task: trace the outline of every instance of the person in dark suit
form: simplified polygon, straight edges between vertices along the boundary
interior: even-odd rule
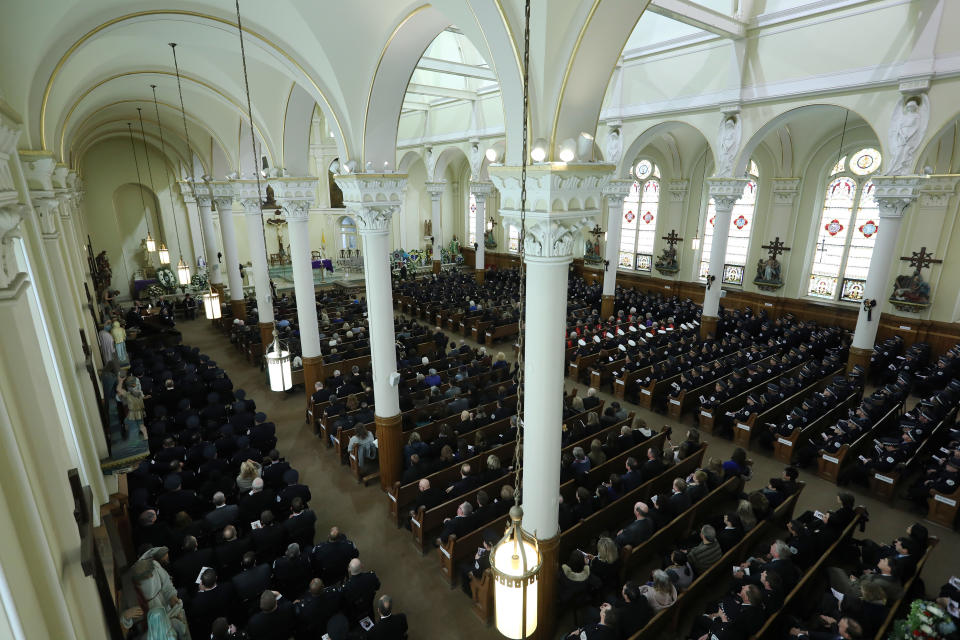
[[[854,640],[863,637],[863,632],[859,623],[851,617],[842,617],[836,624],[836,628],[831,627],[828,631],[810,631],[795,627],[790,629],[790,637],[802,640]]]
[[[270,586],[271,576],[271,569],[270,564],[266,563],[257,564],[257,557],[254,551],[248,551],[243,556],[241,563],[241,571],[230,580],[237,595],[244,603],[254,603],[261,593]]]
[[[240,570],[242,556],[251,548],[250,539],[239,539],[235,526],[229,525],[223,529],[221,542],[214,549],[219,574],[224,579],[230,578]]]
[[[708,640],[713,634],[720,640],[746,640],[762,627],[766,617],[762,604],[762,593],[760,588],[753,584],[747,584],[740,588],[738,595],[740,600],[739,608],[728,602],[723,603],[716,612],[705,615],[695,621],[694,628],[694,633],[703,631],[706,626],[706,632],[699,636],[697,640]]]
[[[288,599],[280,597],[275,591],[265,590],[260,597],[260,611],[250,618],[246,630],[251,640],[288,640],[294,633],[296,626],[296,614],[294,606]]]
[[[373,614],[373,600],[376,592],[380,587],[380,582],[374,572],[364,572],[362,564],[358,557],[349,561],[348,570],[348,575],[341,588],[341,594],[344,612],[351,621],[358,621],[364,617],[368,616],[372,618]]]
[[[589,624],[574,630],[569,635],[565,636],[565,640],[618,640],[620,636],[617,631],[619,623],[617,612],[610,604],[604,603],[600,608],[600,622]]]
[[[367,633],[367,640],[406,640],[408,627],[407,622],[406,615],[402,613],[394,614],[392,610],[392,598],[388,595],[383,595],[378,599],[377,608],[380,617],[376,624]]]
[[[230,505],[226,504],[226,498],[223,492],[216,492],[213,496],[213,500],[214,509],[207,513],[204,517],[204,521],[209,528],[213,530],[219,530],[228,525],[234,525],[238,524],[239,512],[239,507],[235,504]]]
[[[442,503],[448,496],[442,489],[432,487],[428,479],[424,478],[419,481],[418,486],[419,491],[410,511],[408,515],[412,518],[421,506],[427,510]],[[409,519],[406,524],[407,528],[410,526]]]
[[[285,473],[291,468],[288,462],[280,458],[280,453],[276,450],[271,450],[269,454],[264,458],[262,465],[261,476],[264,480],[265,486],[275,491],[278,490],[284,486],[283,478]]]
[[[301,498],[304,504],[308,504],[312,496],[309,487],[299,483],[299,473],[294,469],[288,469],[283,475],[283,480],[287,485],[277,493],[276,502],[281,513],[288,511],[293,499],[297,497]]]
[[[294,542],[289,544],[284,555],[276,559],[273,564],[273,578],[275,587],[285,596],[292,599],[305,590],[311,578],[311,570],[309,558],[301,553],[301,546]]]
[[[303,548],[313,548],[314,540],[317,517],[314,511],[306,508],[304,503],[300,497],[296,497],[291,501],[290,516],[283,524],[289,542],[296,542]]]
[[[275,494],[271,489],[265,488],[265,483],[263,478],[255,478],[252,482],[251,490],[240,495],[237,505],[238,507],[238,520],[241,526],[245,528],[250,526],[250,523],[258,520],[260,516],[265,509],[272,509],[276,506]]]
[[[193,517],[199,517],[204,511],[203,501],[192,491],[182,489],[180,474],[169,474],[164,481],[164,492],[157,499],[157,507],[158,515],[166,522],[172,522],[176,514],[181,511],[185,511]]]
[[[445,520],[439,535],[434,542],[434,546],[438,547],[442,544],[446,543],[450,535],[462,536],[473,529],[473,507],[471,503],[465,501],[459,505],[456,516]]]
[[[266,508],[260,515],[259,519],[260,527],[252,530],[249,536],[253,549],[263,561],[270,562],[283,553],[286,543],[286,529],[280,524],[276,522],[273,512]]]
[[[623,489],[624,493],[628,492],[637,487],[643,482],[643,477],[640,464],[634,457],[628,457],[625,464],[626,472],[620,477],[623,484]]]
[[[724,528],[717,533],[717,539],[724,553],[737,544],[742,538],[744,533],[740,519],[736,513],[731,511],[724,515]]]
[[[471,595],[471,588],[470,586],[472,579],[481,579],[486,569],[490,567],[490,552],[499,540],[498,534],[492,529],[485,529],[483,532],[483,545],[481,549],[478,549],[472,562],[460,564],[461,587],[467,595]]]
[[[326,541],[314,547],[311,553],[311,562],[315,576],[319,574],[325,585],[332,585],[341,581],[347,573],[348,566],[351,560],[359,556],[359,552],[354,544],[337,527],[333,526],[330,531]]]
[[[215,562],[213,550],[209,548],[198,549],[197,539],[193,536],[186,536],[184,540],[181,554],[172,564],[169,572],[178,590],[191,591],[197,578],[204,567],[211,567]]]
[[[634,547],[646,540],[654,533],[655,528],[651,519],[648,517],[649,509],[648,505],[642,502],[637,502],[634,507],[635,521],[630,524],[626,527],[618,532],[616,539],[617,546],[621,548],[626,545],[630,545]]]
[[[297,624],[296,636],[297,640],[313,640],[326,632],[329,620],[338,612],[341,600],[339,591],[333,587],[324,588],[323,582],[318,578],[314,578],[310,583],[308,591],[296,602]]]
[[[236,606],[237,597],[231,582],[218,583],[218,574],[214,569],[209,568],[203,571],[198,591],[189,602],[187,609],[188,619],[192,636],[199,638],[205,637],[209,634],[212,623],[216,618],[223,617],[232,618],[239,612]]]
[[[627,581],[621,591],[621,596],[610,603],[616,612],[619,622],[619,640],[625,640],[645,626],[655,614],[647,598],[641,594],[639,585],[635,582]]]
[[[690,508],[691,504],[690,498],[686,493],[686,484],[682,478],[677,478],[673,480],[672,493],[669,497],[666,502],[658,505],[659,509],[667,521],[672,520]]]
[[[662,460],[662,452],[654,447],[650,447],[647,453],[647,461],[641,466],[641,477],[643,483],[661,474],[666,468]]]

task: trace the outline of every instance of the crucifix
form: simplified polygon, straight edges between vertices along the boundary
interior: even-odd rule
[[[934,259],[932,253],[927,253],[925,245],[923,246],[919,252],[913,252],[911,257],[904,256],[900,258],[903,261],[908,261],[911,267],[915,268],[915,275],[920,275],[920,271],[924,268],[928,268],[933,264],[940,264],[944,261],[938,259]]]
[[[675,245],[683,241],[683,239],[677,235],[675,230],[671,230],[669,234],[661,238],[666,240],[671,250],[674,250]]]
[[[779,235],[767,245],[762,245],[761,248],[768,250],[769,256],[775,260],[777,256],[781,254],[785,251],[789,251],[790,247],[785,247],[785,243],[780,240]]]
[[[816,250],[818,255],[817,258],[817,263],[822,262],[822,257],[826,250],[825,245],[825,240],[821,239],[817,246]]]

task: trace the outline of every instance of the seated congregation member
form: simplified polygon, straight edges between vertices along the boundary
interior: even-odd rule
[[[379,618],[372,628],[368,631],[366,636],[367,640],[406,640],[408,626],[406,615],[402,613],[394,613],[392,598],[388,595],[381,595],[377,602],[377,611]]]
[[[334,587],[325,587],[321,579],[315,578],[310,581],[308,591],[295,600],[297,624],[296,636],[297,640],[312,640],[321,636],[326,632],[327,625],[331,618],[338,613],[341,600],[339,590]]]
[[[231,579],[233,586],[238,598],[245,603],[255,603],[264,590],[269,588],[272,574],[270,564],[264,562],[258,563],[256,554],[252,551],[248,551],[244,555],[241,562],[241,571]]]
[[[359,621],[362,617],[373,617],[373,599],[380,586],[380,582],[375,573],[371,571],[364,571],[362,563],[357,557],[349,562],[347,576],[341,588],[341,596],[345,615],[353,622]]]
[[[497,532],[492,529],[484,529],[483,535],[482,547],[478,549],[472,561],[460,564],[461,587],[467,595],[471,595],[471,581],[481,579],[485,570],[490,567],[490,552],[499,540]]]
[[[325,585],[332,585],[338,583],[346,576],[348,567],[352,560],[358,558],[359,552],[356,547],[338,527],[332,527],[326,540],[314,547],[311,553],[311,562],[315,576],[319,574]]]
[[[220,574],[224,579],[231,578],[240,570],[242,557],[251,547],[251,540],[247,538],[239,538],[236,527],[229,524],[223,531],[220,542],[214,548],[217,565]]]
[[[284,555],[274,560],[272,568],[274,587],[286,597],[293,599],[305,590],[312,576],[312,570],[309,557],[301,553],[301,547],[297,542],[289,544]]]
[[[698,575],[702,574],[722,557],[723,553],[722,549],[717,541],[717,536],[716,531],[712,525],[704,525],[700,531],[700,543],[686,552],[687,559],[691,566]]]
[[[734,577],[744,583],[759,584],[762,572],[771,572],[776,574],[780,577],[784,591],[789,592],[796,586],[802,574],[792,560],[792,552],[786,542],[782,540],[777,540],[770,544],[769,554],[762,558],[754,558],[734,568]]]
[[[192,592],[194,582],[204,567],[209,567],[214,564],[214,557],[213,550],[209,548],[198,548],[198,540],[193,536],[186,536],[183,540],[181,551],[170,567],[169,572],[174,583],[182,594],[188,591]]]
[[[287,520],[283,522],[287,540],[292,543],[297,543],[302,548],[312,548],[314,544],[315,529],[317,520],[316,513],[305,505],[302,499],[298,497],[291,500],[290,513]]]
[[[238,517],[241,527],[248,528],[252,522],[257,521],[264,510],[274,508],[276,501],[275,493],[270,489],[266,488],[263,478],[255,478],[252,483],[249,491],[242,493],[237,503],[238,511]]]
[[[259,611],[251,617],[246,626],[246,632],[251,640],[287,640],[294,634],[296,627],[296,613],[293,603],[275,591],[265,590],[259,598]]]
[[[634,506],[634,512],[635,520],[617,533],[616,539],[616,543],[619,548],[628,545],[635,547],[652,536],[656,528],[652,519],[648,517],[649,511],[649,506],[642,502],[637,502]]]
[[[209,634],[210,628],[214,620],[220,617],[236,619],[245,615],[238,603],[238,599],[233,586],[229,580],[223,583],[219,582],[218,575],[214,569],[208,568],[201,574],[197,592],[188,603],[187,610],[187,615],[192,637],[202,638]]]
[[[677,590],[670,577],[664,570],[655,570],[652,575],[651,582],[641,587],[639,591],[654,611],[659,611],[673,605],[677,598]]]
[[[214,509],[204,516],[204,521],[208,528],[214,530],[219,530],[228,525],[234,525],[238,524],[239,512],[239,507],[235,504],[226,504],[226,496],[221,492],[216,492],[213,496],[213,503]]]
[[[282,554],[286,543],[286,530],[281,523],[277,522],[273,513],[269,510],[264,510],[260,515],[259,526],[252,529],[249,536],[253,550],[265,561],[271,561]]]
[[[700,640],[707,640],[715,635],[719,640],[747,640],[763,626],[767,615],[763,608],[763,598],[761,590],[758,586],[751,584],[742,586],[735,601],[725,600],[715,612],[703,616],[695,621],[693,638]],[[702,634],[696,635],[705,630]]]
[[[589,624],[574,630],[565,636],[565,640],[619,640],[618,627],[619,622],[616,610],[609,603],[604,603],[600,608],[600,618],[599,622]]]
[[[469,502],[465,501],[458,506],[457,512],[454,517],[445,519],[439,535],[434,542],[434,546],[438,547],[442,544],[446,543],[451,535],[462,536],[470,531],[474,529],[475,518],[473,516],[473,505]]]
[[[669,563],[664,569],[679,591],[685,590],[692,582],[694,578],[694,572],[688,561],[686,552],[679,550],[675,550],[671,553]]]

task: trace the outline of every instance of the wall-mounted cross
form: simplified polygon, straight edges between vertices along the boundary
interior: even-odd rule
[[[789,251],[790,247],[785,247],[785,245],[780,239],[778,235],[773,241],[766,245],[762,245],[761,248],[768,250],[770,257],[776,259],[778,255],[782,254],[785,251]]]
[[[916,272],[918,273],[925,268],[929,268],[933,264],[939,264],[943,262],[942,260],[934,259],[932,253],[927,253],[925,246],[922,246],[920,252],[913,252],[911,257],[904,256],[900,258],[903,261],[908,261],[911,267],[915,268]]]
[[[683,241],[683,238],[678,236],[675,230],[671,230],[669,234],[661,238],[666,240],[671,249],[675,247],[675,245]]]

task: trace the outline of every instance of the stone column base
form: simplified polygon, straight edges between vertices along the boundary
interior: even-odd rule
[[[433,272],[434,274],[438,274],[441,272],[441,268],[442,262],[439,260],[434,260],[433,263]]]
[[[315,384],[320,378],[322,370],[322,356],[315,356],[302,358],[304,376],[305,391],[308,398],[314,393],[314,388]]]
[[[240,319],[246,321],[246,305],[245,300],[242,299],[238,300],[230,300],[230,304],[232,311],[233,317],[236,319]]]
[[[870,361],[873,351],[872,349],[866,349],[854,347],[850,347],[846,369],[847,372],[850,372],[854,366],[859,365],[864,371],[864,376],[869,375]]]
[[[475,278],[477,283],[482,284],[484,283],[485,274],[485,270],[481,269],[475,269]]]
[[[259,327],[262,346],[261,351],[265,352],[268,346],[273,340],[273,331],[274,327],[273,323],[259,322]]]
[[[403,466],[402,461],[402,416],[398,414],[390,417],[375,416],[376,435],[378,443],[379,473],[381,488],[385,491],[400,479]]]
[[[538,610],[537,619],[537,628],[531,638],[535,640],[553,640],[556,627],[557,610],[556,603],[559,579],[559,546],[560,536],[558,535],[550,539],[538,541],[541,558],[541,568],[538,576],[537,587]]]
[[[614,314],[614,309],[615,295],[602,295],[601,302],[601,307],[600,314],[602,319],[605,320]]]
[[[706,339],[707,336],[712,333],[716,338],[716,332],[719,318],[710,316],[702,316],[701,318],[700,335],[701,339]]]

